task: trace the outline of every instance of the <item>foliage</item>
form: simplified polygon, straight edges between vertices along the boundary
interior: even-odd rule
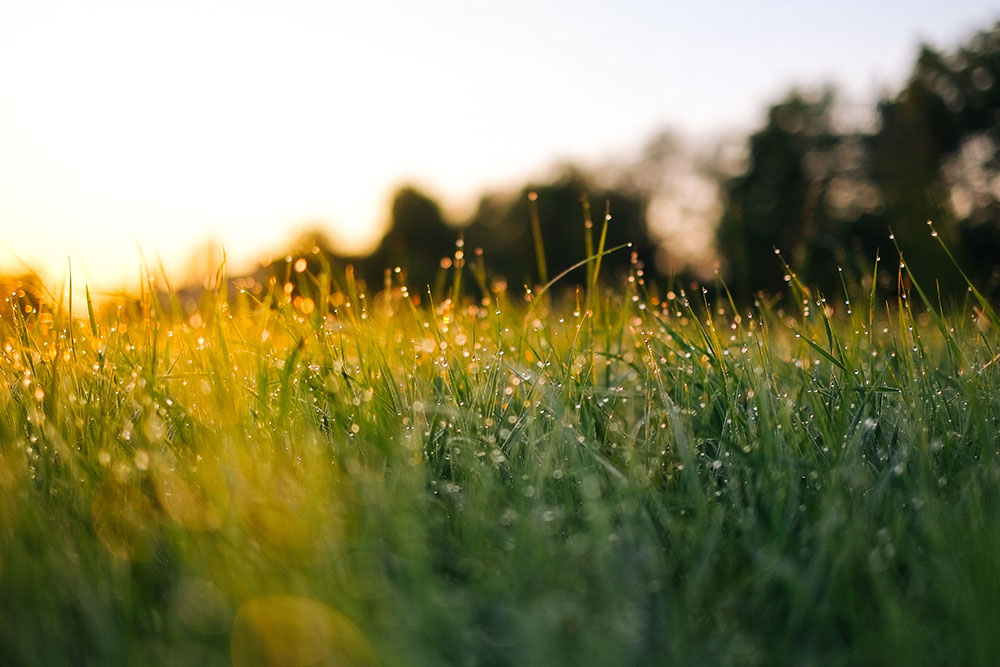
[[[355,281],[378,290],[385,284],[385,267],[396,268],[421,299],[428,292],[440,298],[451,258],[442,256],[460,237],[466,241],[470,261],[514,289],[535,288],[595,249],[597,231],[607,214],[613,215],[606,241],[609,247],[630,241],[652,277],[711,276],[714,257],[721,259],[723,276],[738,304],[749,305],[757,293],[781,294],[786,273],[772,255],[778,248],[801,280],[831,293],[841,289],[841,269],[852,281],[867,281],[877,258],[894,252],[887,240],[892,234],[915,273],[929,283],[936,281],[945,297],[962,293],[966,283],[923,229],[932,219],[971,275],[993,296],[1000,285],[1000,25],[975,35],[949,54],[924,45],[905,88],[877,104],[873,127],[848,123],[835,88],[793,89],[768,109],[765,123],[748,137],[746,167],[736,170],[718,155],[709,169],[668,132],[655,135],[636,159],[598,170],[569,165],[552,179],[522,185],[514,194],[484,193],[469,220],[448,220],[436,200],[410,184],[399,188],[393,196],[385,237],[368,257],[343,256],[320,238],[300,241],[292,254],[306,254],[312,272],[329,272],[343,282],[349,265]],[[690,258],[677,240],[699,235],[691,226],[714,225],[715,252],[703,247]],[[259,283],[288,282],[289,262],[279,258],[252,277]],[[629,262],[610,255],[606,267],[611,273],[624,274]],[[566,276],[567,283],[586,284],[583,271]],[[891,293],[891,282],[881,285],[883,298]]]
[[[760,289],[774,293],[782,278],[770,256],[774,247],[781,249],[804,280],[821,284],[828,291],[839,289],[836,267],[841,266],[857,277],[867,275],[878,254],[893,250],[884,244],[891,231],[917,275],[939,280],[946,295],[961,291],[965,285],[958,273],[941,270],[948,265],[938,246],[922,231],[930,219],[956,249],[967,270],[995,290],[1000,269],[1000,30],[1000,24],[975,35],[952,53],[942,53],[929,46],[922,47],[907,85],[898,94],[879,103],[876,128],[844,129],[834,91],[830,87],[812,95],[795,90],[769,109],[766,123],[748,138],[749,161],[745,172],[725,181],[727,208],[717,230],[719,251],[726,262],[728,281],[744,299]]]
[[[287,284],[293,271],[292,256],[304,256],[311,272],[328,274],[343,284],[347,279],[345,269],[350,265],[353,279],[376,290],[383,288],[387,268],[408,284],[415,297],[422,298],[429,293],[440,300],[448,271],[455,261],[475,264],[480,282],[472,282],[483,297],[490,292],[482,279],[485,275],[508,284],[513,291],[541,287],[552,276],[578,263],[580,258],[593,254],[600,243],[601,230],[605,230],[605,248],[630,243],[640,258],[652,258],[656,248],[645,223],[645,201],[621,190],[594,187],[583,173],[571,169],[551,182],[526,185],[515,195],[499,194],[484,195],[471,219],[462,224],[445,219],[438,202],[412,185],[403,186],[394,193],[387,232],[375,250],[367,256],[344,256],[318,231],[307,232],[293,244],[293,252],[284,258],[275,258],[255,276],[255,282]],[[606,271],[623,276],[629,268],[629,255],[610,255],[603,260]],[[564,277],[563,284],[585,285],[587,273],[581,269]],[[464,249],[457,259],[447,255],[461,238]]]
[[[459,232],[446,222],[438,204],[425,194],[411,186],[404,186],[395,193],[391,207],[391,217],[389,229],[372,256],[365,261],[363,272],[370,280],[387,267],[404,267],[407,271],[408,282],[415,286],[433,285],[438,274],[441,255],[454,245]]]
[[[885,101],[879,106],[880,129],[872,138],[872,158],[877,179],[885,185],[886,218],[911,256],[927,242],[920,230],[923,220],[933,219],[953,243],[961,244],[965,265],[975,273],[987,276],[993,271],[1000,256],[1000,22],[990,29],[976,34],[952,53],[943,53],[925,45],[920,52],[909,81],[895,99]]]
[[[757,289],[776,294],[782,287],[782,272],[773,257],[775,247],[793,253],[792,261],[805,280],[813,282],[815,277],[830,274],[830,265],[816,262],[818,252],[843,258],[844,252],[836,245],[842,242],[843,231],[835,228],[838,222],[827,203],[831,181],[847,169],[838,163],[838,153],[849,139],[841,136],[833,126],[833,90],[826,90],[815,101],[794,90],[785,100],[769,109],[767,124],[749,138],[750,165],[746,172],[729,181],[727,208],[717,230],[718,251],[727,261],[730,280],[741,298],[745,299]]]
[[[647,260],[655,255],[655,246],[645,222],[645,203],[641,198],[619,190],[594,188],[581,171],[570,169],[551,182],[525,185],[513,199],[484,196],[465,233],[468,246],[486,249],[486,267],[492,273],[505,276],[511,284],[532,286],[546,282],[538,271],[528,269],[537,265],[532,232],[532,216],[536,216],[541,233],[546,269],[554,275],[593,253],[606,216],[610,216],[607,228],[606,247],[631,243],[639,256]],[[628,255],[605,258],[605,265],[611,273],[623,273],[628,268]],[[568,279],[583,284],[581,271]]]

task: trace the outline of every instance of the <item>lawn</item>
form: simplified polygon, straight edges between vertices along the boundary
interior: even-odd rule
[[[248,284],[231,295],[221,274],[193,309],[152,280],[136,299],[70,305],[58,296],[34,307],[8,297],[0,332],[0,665],[551,665],[992,664],[1000,654],[1000,361],[1000,319],[973,288],[944,307],[900,267],[890,296],[861,284],[823,297],[789,277],[788,294],[737,308],[720,288],[707,292],[646,284],[638,263],[627,277],[600,279],[597,259],[527,297],[486,276],[475,262],[456,261],[437,295],[404,287],[405,272],[389,272],[385,289],[369,290],[291,257],[284,282]],[[569,290],[567,280],[586,271],[583,288]]]

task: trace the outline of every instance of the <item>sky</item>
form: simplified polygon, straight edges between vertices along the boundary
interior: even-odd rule
[[[949,48],[1000,18],[996,0],[726,1],[598,0],[473,2],[452,0],[342,2],[335,0],[0,0],[0,272],[22,272],[26,264],[55,281],[64,279],[71,260],[74,282],[105,289],[137,281],[143,261],[178,275],[210,240],[224,247],[233,268],[282,251],[297,230],[322,225],[344,248],[370,248],[385,228],[388,197],[402,183],[415,183],[457,212],[469,207],[481,190],[513,187],[563,161],[596,162],[637,149],[656,131],[667,127],[700,140],[754,128],[767,107],[792,85],[838,84],[855,103],[868,103],[903,84],[921,41]]]

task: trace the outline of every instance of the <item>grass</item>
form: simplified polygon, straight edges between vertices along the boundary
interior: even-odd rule
[[[227,295],[222,287],[207,292],[194,312],[147,289],[139,300],[89,308],[88,317],[73,317],[53,303],[30,309],[9,298],[0,336],[0,664],[223,664],[544,665],[991,664],[1000,653],[1000,451],[1000,370],[996,314],[973,292],[964,308],[940,309],[901,268],[899,297],[885,305],[870,292],[827,300],[789,278],[789,310],[765,301],[741,312],[723,298],[660,291],[645,284],[639,264],[623,282],[602,287],[591,261],[586,289],[559,300],[543,289],[528,304],[456,260],[452,286],[462,271],[489,296],[474,302],[456,289],[418,304],[395,276],[389,290],[367,296],[299,262],[289,263],[288,282]]]

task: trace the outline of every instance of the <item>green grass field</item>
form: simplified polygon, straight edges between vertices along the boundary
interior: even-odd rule
[[[1000,656],[1000,334],[1000,320],[974,290],[945,310],[900,271],[901,293],[887,304],[869,291],[823,298],[791,280],[783,308],[764,302],[737,312],[727,299],[645,286],[640,270],[620,282],[599,282],[597,260],[587,264],[587,287],[555,297],[560,284],[529,299],[516,298],[459,260],[439,301],[417,303],[393,274],[390,290],[366,295],[292,260],[286,282],[228,297],[222,288],[207,292],[194,312],[151,295],[71,316],[51,304],[29,312],[9,298],[0,334],[0,665],[552,665],[995,664]],[[490,296],[466,298],[461,277]]]

